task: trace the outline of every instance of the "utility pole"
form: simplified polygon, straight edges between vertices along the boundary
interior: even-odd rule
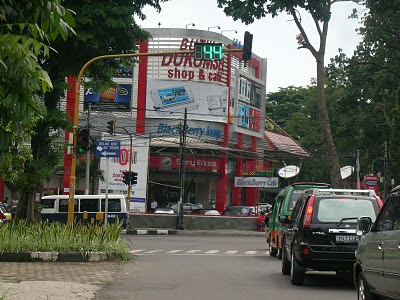
[[[178,208],[177,213],[177,229],[184,229],[183,224],[183,205],[184,197],[185,165],[185,156],[186,142],[187,120],[187,109],[185,106],[184,120],[183,129],[181,125],[180,136],[180,160],[179,177],[180,185],[179,183],[180,189],[180,198],[177,207]]]
[[[90,119],[91,107],[91,103],[88,104],[87,124],[88,136],[89,136],[88,141],[86,155],[86,165],[85,184],[85,195],[88,195],[89,193],[89,189],[90,169],[90,146],[91,142],[90,133]]]
[[[360,189],[360,165],[359,154],[359,150],[357,150],[357,157],[356,166],[357,182],[357,187],[355,188]]]
[[[387,181],[388,181],[387,174],[387,141],[385,141],[384,144],[384,199],[386,199],[387,195],[388,184]]]

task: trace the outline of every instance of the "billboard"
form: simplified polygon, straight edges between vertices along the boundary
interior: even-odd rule
[[[186,157],[184,161],[185,169],[191,169],[199,171],[206,171],[221,172],[221,160],[216,158],[191,157]],[[179,169],[180,165],[180,160],[179,156],[175,155],[165,155],[163,156],[151,156],[150,161],[150,168],[163,169],[169,169],[167,170],[175,169]]]
[[[249,129],[255,131],[260,131],[260,124],[261,112],[246,105],[242,104],[238,104],[238,126],[244,128]]]
[[[228,87],[218,84],[199,82],[171,80],[163,80],[151,79],[147,81],[146,114],[146,118],[169,118],[173,119],[182,118],[186,107],[189,120],[200,120],[225,123],[227,122],[228,100],[227,101],[228,92]]]
[[[130,208],[130,212],[145,212],[147,184],[147,175],[149,146],[149,140],[142,138],[134,138],[132,146],[132,165],[131,170],[137,173],[137,184],[132,186],[131,191]],[[109,165],[109,192],[115,194],[126,194],[129,187],[122,182],[122,171],[128,171],[129,167],[130,139],[124,136],[116,136],[121,141],[120,156],[116,158],[110,158]],[[99,181],[99,194],[105,194],[106,182]],[[100,169],[106,172],[106,158],[101,158],[100,165]],[[106,179],[106,174],[104,176]]]
[[[260,108],[262,96],[262,90],[261,85],[255,83],[244,77],[240,76],[239,83],[239,88],[238,92],[239,96],[239,100],[247,103],[255,107]]]
[[[235,187],[250,187],[263,188],[274,187],[278,187],[278,185],[279,181],[277,177],[235,177]]]
[[[94,110],[119,111],[130,111],[132,92],[132,84],[118,84],[117,87],[110,87],[109,89],[101,91],[96,91],[91,88],[84,90],[84,109],[88,109],[88,104],[91,103],[91,109]]]

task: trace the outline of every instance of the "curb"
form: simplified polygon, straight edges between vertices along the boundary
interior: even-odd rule
[[[177,230],[164,229],[152,230],[142,229],[139,229],[135,230],[128,230],[126,234],[131,235],[175,235],[177,234]]]
[[[103,252],[89,252],[85,253],[77,252],[28,252],[24,251],[20,252],[10,252],[6,251],[4,252],[0,252],[0,262],[89,262],[110,261],[121,260],[121,256],[119,254],[115,253],[108,254]]]

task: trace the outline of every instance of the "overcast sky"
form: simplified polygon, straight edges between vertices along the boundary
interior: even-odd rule
[[[188,28],[206,30],[212,26],[218,26],[222,29],[210,28],[211,31],[220,32],[224,30],[236,30],[237,34],[233,31],[223,32],[224,35],[232,39],[237,38],[242,42],[245,30],[253,33],[253,53],[268,59],[267,84],[267,93],[277,91],[280,87],[295,86],[305,86],[309,84],[311,79],[316,77],[316,63],[310,52],[305,49],[297,49],[296,36],[299,32],[295,24],[288,15],[283,14],[273,19],[268,16],[247,26],[243,23],[225,15],[222,9],[217,7],[217,0],[171,0],[162,4],[162,10],[159,15],[154,9],[147,7],[143,11],[147,16],[147,20],[137,22],[144,28],[157,28],[160,22],[162,28],[185,28],[188,23],[195,23],[194,27],[189,25]],[[351,2],[334,3],[332,17],[329,27],[325,64],[329,63],[331,57],[336,56],[339,47],[350,57],[361,39],[354,30],[360,26],[357,20],[348,18],[354,8],[362,8]],[[313,32],[309,37],[316,42],[317,36],[313,22],[305,12],[302,16],[303,24],[307,32]],[[315,42],[313,45],[319,47]]]

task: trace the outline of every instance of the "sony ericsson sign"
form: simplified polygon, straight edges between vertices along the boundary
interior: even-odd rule
[[[278,187],[278,178],[276,177],[235,177],[235,187],[250,187],[261,188]]]
[[[189,125],[186,132],[188,136],[193,136],[199,138],[204,138],[208,137],[209,138],[218,139],[222,138],[223,134],[222,130],[214,128],[211,126],[197,127],[193,127]],[[165,123],[159,123],[157,129],[157,134],[166,135],[180,135],[181,131],[181,127],[178,123],[178,125],[173,125]]]

